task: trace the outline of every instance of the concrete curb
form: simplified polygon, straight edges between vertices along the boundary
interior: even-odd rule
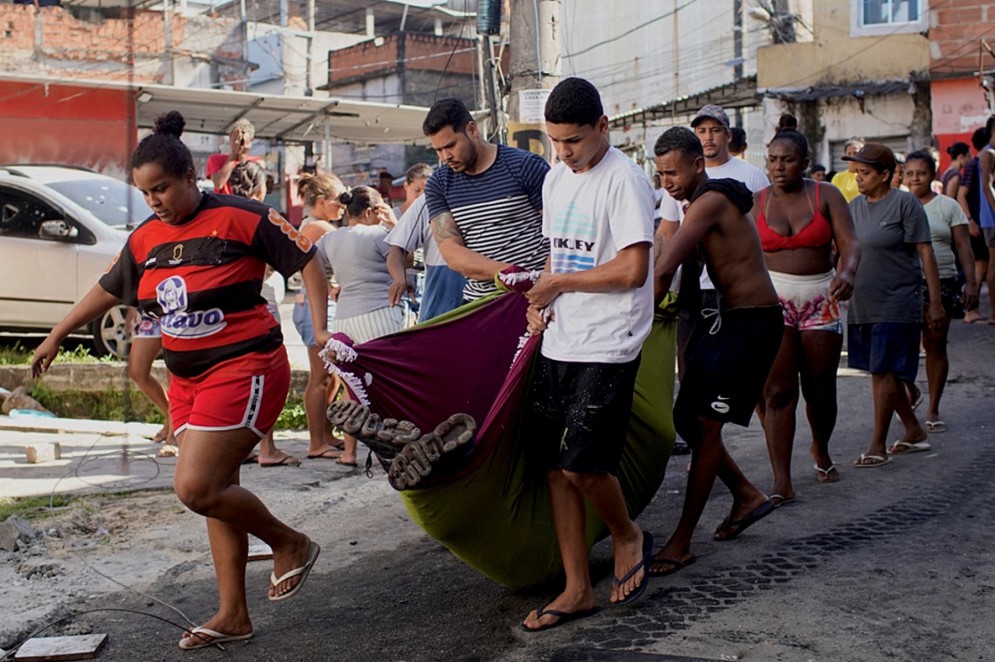
[[[83,364],[55,364],[38,380],[52,392],[62,392],[72,390],[87,392],[101,392],[109,390],[137,389],[127,376],[127,363],[118,361]],[[24,365],[0,366],[0,387],[13,390],[19,386],[30,384],[32,380],[30,366]],[[302,394],[308,378],[308,370],[291,369],[291,393]],[[168,381],[168,374],[162,361],[156,361],[152,368],[152,375],[164,384]]]

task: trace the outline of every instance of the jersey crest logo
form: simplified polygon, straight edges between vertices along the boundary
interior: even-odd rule
[[[157,301],[165,314],[185,311],[187,304],[187,290],[185,280],[178,276],[172,276],[165,279],[158,284],[156,288],[156,293]]]
[[[187,286],[183,278],[178,276],[170,276],[159,283],[156,288],[157,301],[164,313],[160,321],[162,334],[175,338],[194,338],[212,335],[219,332],[226,327],[223,311],[218,307],[205,311],[187,311],[188,303],[188,295]]]
[[[172,258],[169,262],[170,265],[174,265],[179,264],[182,260],[184,247],[183,244],[176,244],[173,249]]]

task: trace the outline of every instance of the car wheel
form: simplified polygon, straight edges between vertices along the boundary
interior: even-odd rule
[[[101,357],[106,356],[114,356],[120,359],[126,359],[130,348],[131,340],[131,326],[128,321],[128,306],[118,305],[113,307],[93,322],[90,328],[96,355]]]

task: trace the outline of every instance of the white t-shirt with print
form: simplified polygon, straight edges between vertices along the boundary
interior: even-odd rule
[[[654,193],[650,180],[636,164],[616,148],[611,146],[599,163],[587,172],[575,173],[562,163],[555,165],[547,175],[543,187],[543,234],[550,239],[550,260],[553,273],[572,273],[593,268],[614,259],[620,250],[637,243],[653,244]],[[640,287],[604,293],[570,292],[559,295],[551,304],[553,318],[543,335],[542,354],[550,359],[567,362],[623,363],[636,359],[650,330],[653,316],[653,279],[649,276]]]

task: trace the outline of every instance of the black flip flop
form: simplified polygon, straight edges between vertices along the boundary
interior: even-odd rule
[[[297,458],[288,455],[275,462],[263,462],[257,459],[257,463],[262,467],[281,467],[285,466],[296,467],[300,465],[301,461]]]
[[[333,446],[328,449],[320,453],[307,455],[307,459],[329,459],[334,460],[340,458],[343,450]]]
[[[745,516],[737,520],[732,520],[728,517],[725,518],[716,530],[712,538],[717,541],[728,541],[736,538],[744,531],[753,524],[765,517],[774,511],[776,507],[769,498],[759,506],[750,512]],[[727,529],[734,529],[730,535],[721,538],[717,537],[719,533]]]
[[[573,621],[594,615],[600,610],[596,606],[589,609],[572,612],[564,612],[557,610],[547,609],[548,605],[536,609],[537,619],[545,615],[550,615],[559,619],[553,623],[535,628],[528,628],[523,621],[521,628],[525,631],[531,633],[539,632],[557,627]]]
[[[629,570],[622,578],[618,578],[613,574],[611,579],[615,586],[620,586],[627,582],[630,578],[642,568],[646,568],[643,579],[631,593],[621,600],[613,603],[612,606],[621,606],[633,603],[644,593],[648,585],[650,574],[648,570],[648,564],[651,562],[653,554],[653,537],[651,533],[643,530],[643,545],[642,547],[643,555],[642,559]]]

